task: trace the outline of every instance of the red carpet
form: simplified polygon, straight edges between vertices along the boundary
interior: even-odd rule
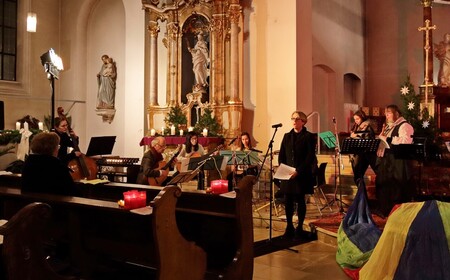
[[[335,213],[337,214],[333,214],[326,216],[325,216],[315,221],[311,222],[311,224],[315,227],[324,229],[332,232],[337,233],[341,222],[345,214],[341,213]],[[376,215],[371,215],[377,225],[382,231],[384,227],[388,218],[384,219]]]

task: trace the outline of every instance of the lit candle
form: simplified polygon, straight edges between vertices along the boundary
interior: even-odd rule
[[[43,122],[39,122],[38,125],[39,130],[43,130]]]
[[[164,131],[165,127],[163,126],[161,131],[161,135],[164,135]]]
[[[16,122],[16,130],[20,130],[21,126],[21,123],[20,122]]]
[[[189,127],[188,130],[188,132],[192,132],[193,131],[193,127]]]
[[[208,131],[205,127],[203,130],[203,136],[206,137],[207,137],[208,133]]]
[[[24,129],[25,131],[29,131],[29,126],[28,122],[24,122]]]
[[[155,129],[152,128],[151,131],[150,135],[151,133],[151,136],[155,136],[156,133]]]
[[[172,136],[175,135],[175,127],[173,124],[171,127],[171,132],[170,133]]]
[[[184,132],[183,130],[180,130],[180,136],[183,136]]]

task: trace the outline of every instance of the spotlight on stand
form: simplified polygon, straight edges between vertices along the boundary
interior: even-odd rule
[[[59,71],[63,70],[63,66],[62,59],[56,54],[52,48],[49,51],[41,55],[41,62],[44,67],[45,72],[47,73],[47,77],[50,81],[51,91],[51,126],[50,130],[54,128],[55,108],[55,100],[54,81],[59,78]]]
[[[58,79],[59,77],[59,72],[64,69],[63,68],[63,63],[61,58],[56,54],[52,48],[50,50],[45,53],[41,55],[41,64],[44,66],[45,72],[49,74],[54,78]],[[51,79],[50,75],[48,78]]]

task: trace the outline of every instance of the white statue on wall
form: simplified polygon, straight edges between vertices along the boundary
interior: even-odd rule
[[[113,109],[115,101],[116,79],[117,74],[116,71],[116,67],[115,63],[112,58],[107,55],[103,55],[101,58],[103,63],[99,72],[97,75],[98,87],[97,105],[97,109]]]
[[[209,71],[208,67],[209,63],[209,52],[207,44],[204,39],[202,34],[197,34],[197,42],[192,49],[188,44],[188,49],[192,56],[193,70],[195,76],[195,80],[196,86],[206,87],[208,85],[207,78],[209,75]]]
[[[438,43],[439,44],[434,44],[434,50],[435,56],[439,59],[440,63],[440,68],[438,74],[438,86],[445,87],[449,87],[450,85],[450,33],[446,33],[444,36],[444,40]]]

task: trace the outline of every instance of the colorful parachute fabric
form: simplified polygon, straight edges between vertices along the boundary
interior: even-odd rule
[[[358,191],[341,224],[338,231],[337,238],[338,248],[336,256],[336,261],[342,268],[347,275],[353,279],[358,279],[358,273],[362,266],[366,263],[370,256],[381,235],[381,231],[377,226],[372,218],[369,208],[367,198],[366,187],[363,180],[360,180],[358,186]]]
[[[450,203],[431,200],[430,201],[400,204],[397,209],[392,212],[388,219],[382,235],[379,240],[369,260],[359,272],[359,278],[372,280],[383,279],[407,280],[440,279],[450,279]]]

